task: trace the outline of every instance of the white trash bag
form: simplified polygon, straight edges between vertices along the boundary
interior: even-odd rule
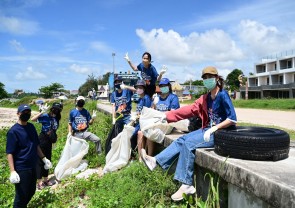
[[[131,152],[131,144],[130,139],[135,129],[133,126],[125,125],[124,129],[114,138],[112,140],[111,148],[106,157],[106,163],[104,168],[103,171],[104,175],[106,173],[115,171],[127,165],[129,161]]]
[[[69,135],[67,139],[66,143],[58,163],[54,171],[54,174],[57,180],[61,180],[62,179],[78,172],[78,171],[82,171],[86,169],[88,164],[84,159],[82,162],[82,158],[88,153],[89,145],[84,139],[82,139]]]

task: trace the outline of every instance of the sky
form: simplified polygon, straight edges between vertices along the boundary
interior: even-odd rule
[[[141,61],[142,54],[146,51],[151,52],[153,64],[160,73],[162,65],[166,65],[168,69],[164,76],[180,83],[189,80],[200,80],[202,68],[211,65],[217,67],[219,74],[225,78],[234,69],[240,69],[246,75],[254,71],[254,64],[260,62],[264,58],[287,52],[295,52],[295,0],[228,0],[224,1],[216,0],[186,0],[182,1],[170,0],[68,0],[0,0],[0,80],[5,86],[5,90],[11,94],[16,89],[22,89],[26,92],[38,92],[40,88],[56,82],[62,84],[66,90],[77,90],[86,80],[91,75],[98,77],[108,72],[133,72],[124,58],[127,51],[133,64],[138,65]]]

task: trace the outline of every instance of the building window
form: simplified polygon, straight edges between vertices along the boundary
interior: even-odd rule
[[[279,76],[279,84],[283,84],[283,76]]]
[[[292,68],[292,60],[288,60],[287,63],[287,68]]]
[[[267,77],[267,85],[269,85],[269,77]]]

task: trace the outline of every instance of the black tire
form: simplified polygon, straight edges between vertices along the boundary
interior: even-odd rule
[[[235,129],[221,129],[215,132],[214,137],[214,143],[215,141],[214,149],[215,153],[220,154],[218,155],[234,158],[252,160],[257,160],[261,161],[268,160],[276,161],[288,158],[289,151],[290,145],[290,138],[288,133],[282,130],[272,128],[244,126],[240,126]]]

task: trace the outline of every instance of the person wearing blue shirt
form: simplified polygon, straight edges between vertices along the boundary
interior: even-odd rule
[[[163,66],[159,75],[155,67],[151,64],[152,62],[152,58],[150,53],[146,52],[144,52],[142,56],[142,63],[140,63],[137,67],[131,63],[127,52],[124,58],[125,58],[130,66],[134,71],[140,71],[142,79],[146,81],[146,91],[149,96],[152,97],[155,92],[156,88],[156,81],[162,80],[161,79],[163,74],[166,72],[167,68],[166,66]]]
[[[159,111],[164,112],[178,109],[179,108],[180,108],[179,100],[177,96],[178,95],[173,94],[172,91],[172,87],[169,79],[167,78],[162,78],[159,83],[160,93],[160,95],[159,95],[154,98],[153,107],[154,108]],[[147,147],[148,155],[152,155],[151,156],[154,154],[154,150],[155,142],[151,141],[152,140],[147,139]]]
[[[137,119],[136,120],[137,122],[143,108],[144,107],[148,107],[149,109],[152,105],[152,102],[151,97],[146,94],[146,84],[144,80],[138,80],[135,86],[136,92],[140,97],[136,107],[136,115]],[[139,151],[142,147],[145,147],[145,140],[143,139],[143,135],[141,131],[140,130],[140,126],[138,121],[135,125],[135,129],[133,134],[131,138],[131,147],[134,152],[137,146]],[[132,157],[134,157],[134,154],[132,154]]]
[[[124,85],[122,82],[122,77],[118,76],[116,76],[114,82],[115,90],[111,95],[111,102],[113,106],[112,109],[112,118],[113,124],[119,125],[117,126],[122,130],[124,125],[129,123],[130,121],[131,114],[132,104],[131,98],[133,94],[132,90],[128,89],[127,90],[128,86]]]
[[[95,143],[96,152],[100,154],[102,153],[101,144],[100,138],[98,137],[94,134],[88,131],[88,127],[93,124],[94,120],[96,117],[96,110],[93,110],[93,112],[92,117],[89,112],[89,111],[84,108],[85,102],[85,97],[79,95],[76,99],[76,108],[71,110],[69,116],[68,131],[68,135],[72,135],[81,139],[83,139],[91,141]]]
[[[237,121],[235,110],[227,91],[223,89],[224,81],[222,77],[218,75],[218,71],[215,67],[209,66],[202,70],[202,77],[204,85],[208,90],[209,92],[203,95],[192,104],[185,106],[173,111],[167,111],[162,118],[162,122],[175,122],[195,116],[199,116],[202,120],[202,128],[184,135],[175,140],[165,149],[154,157],[148,156],[143,148],[141,151],[142,158],[145,164],[150,170],[154,170],[159,165],[164,169],[168,170],[177,157],[178,159],[174,177],[174,179],[182,183],[179,189],[170,197],[175,201],[179,201],[183,199],[183,194],[193,194],[197,191],[193,185],[194,168],[196,157],[195,150],[199,148],[205,148],[214,147],[214,133],[220,129],[235,128]]]
[[[46,157],[50,160],[51,160],[52,154],[52,144],[56,142],[57,138],[57,136],[56,132],[59,126],[59,122],[61,118],[61,105],[58,103],[53,103],[51,108],[50,108],[48,113],[46,113],[49,107],[47,104],[42,107],[40,112],[31,118],[31,120],[42,124],[41,131],[39,135],[40,145],[42,151]],[[37,168],[37,177],[38,181],[37,184],[37,188],[40,190],[44,188],[46,186],[51,186],[55,183],[49,180],[48,179],[49,170],[44,169],[44,164],[42,160],[40,158]]]
[[[51,162],[45,157],[39,145],[39,141],[37,132],[33,124],[28,122],[31,116],[31,110],[30,106],[26,104],[23,104],[18,107],[17,114],[19,118],[16,124],[15,124],[8,130],[7,135],[6,151],[7,157],[8,162],[10,170],[10,175],[9,179],[11,183],[15,184],[15,195],[13,207],[16,208],[23,207],[27,207],[27,205],[35,193],[36,189],[37,176],[36,175],[36,168],[38,160],[38,157],[40,157],[44,163],[44,168],[47,169],[51,168],[52,166]]]

